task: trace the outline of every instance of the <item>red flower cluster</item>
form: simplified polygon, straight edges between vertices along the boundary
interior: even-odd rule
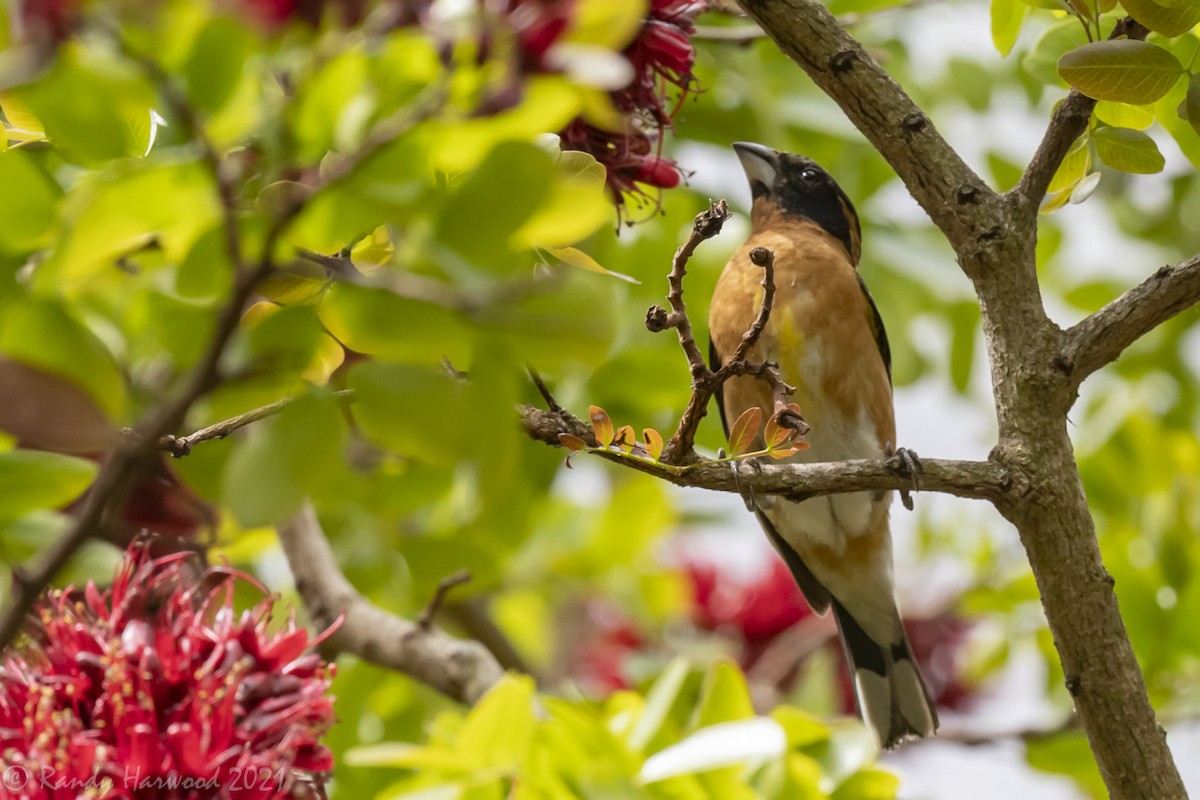
[[[271,633],[272,597],[237,617],[231,601],[238,575],[220,567],[202,571],[188,553],[152,560],[145,544],[135,544],[128,552],[111,588],[103,593],[90,583],[84,591],[51,591],[39,604],[28,644],[8,652],[0,669],[0,754],[6,769],[0,797],[42,800],[88,796],[106,800],[188,800],[217,797],[233,800],[280,800],[323,795],[323,774],[332,769],[332,755],[319,741],[333,721],[332,699],[327,693],[334,668],[309,650],[315,643],[292,617]]]
[[[702,0],[652,0],[650,14],[637,36],[623,53],[633,67],[634,77],[628,87],[610,93],[614,104],[625,117],[624,128],[614,131],[601,129],[580,118],[571,123],[561,134],[563,148],[588,152],[606,167],[608,185],[620,213],[625,194],[646,195],[643,185],[665,190],[677,186],[682,176],[677,163],[661,155],[663,131],[671,126],[672,118],[692,88],[695,53],[689,37],[694,31],[694,20],[708,5]],[[672,102],[668,96],[673,86],[679,96]]]

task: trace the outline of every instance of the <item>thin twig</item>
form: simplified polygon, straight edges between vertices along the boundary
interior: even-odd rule
[[[556,414],[561,414],[564,410],[554,397],[544,380],[536,370],[531,367],[526,367],[529,375],[546,404],[549,411]]]
[[[213,424],[182,437],[167,435],[160,439],[160,448],[176,458],[187,456],[197,444],[211,440],[225,438],[237,430],[258,421],[278,414],[294,402],[296,398],[288,397],[265,406]],[[353,390],[340,390],[333,393],[335,398],[352,402],[356,396]]]
[[[432,629],[435,618],[441,609],[450,590],[471,581],[472,575],[469,570],[463,569],[441,580],[428,604],[417,619],[417,625],[423,630],[428,631]]]
[[[686,356],[693,382],[709,373],[704,358],[696,344],[691,324],[687,315],[683,295],[683,279],[686,275],[687,263],[699,244],[719,234],[724,223],[730,216],[725,200],[720,200],[695,217],[692,232],[684,243],[676,252],[672,261],[672,269],[668,277],[669,286],[668,301],[672,309],[669,314],[656,304],[647,312],[646,325],[651,331],[656,332],[671,328],[676,329],[680,345]]]
[[[1056,172],[1073,144],[1087,129],[1096,101],[1073,89],[1056,108],[1040,143],[1019,182],[1008,194],[1015,199],[1022,213],[1029,215],[1035,214]],[[1132,39],[1145,39],[1149,30],[1127,16],[1116,25],[1109,39],[1124,37]]]

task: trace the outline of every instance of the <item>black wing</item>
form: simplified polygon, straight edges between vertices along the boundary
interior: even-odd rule
[[[871,316],[869,320],[877,346],[884,363],[890,383],[892,377],[891,362],[891,352],[884,324],[875,302],[867,288],[860,274],[857,279],[870,308]]]

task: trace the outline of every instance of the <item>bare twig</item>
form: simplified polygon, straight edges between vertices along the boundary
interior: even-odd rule
[[[672,309],[670,313],[658,306],[652,306],[647,314],[646,325],[651,331],[656,332],[672,328],[676,329],[681,347],[684,351],[694,381],[709,373],[704,358],[696,343],[683,298],[683,279],[686,275],[687,263],[699,244],[719,234],[730,214],[725,201],[720,200],[695,218],[692,232],[687,240],[676,252],[673,258],[671,271],[668,277],[669,286],[668,301]]]
[[[392,614],[372,604],[354,589],[339,568],[313,508],[307,504],[297,515],[279,527],[280,540],[294,577],[297,590],[315,624],[320,627],[332,626],[340,617],[342,622],[329,638],[329,646],[339,652],[353,654],[369,662],[404,673],[463,703],[473,704],[503,676],[503,669],[486,648],[476,642],[460,640]]]
[[[1055,110],[1039,145],[1018,184],[1009,194],[1016,199],[1022,214],[1035,214],[1053,177],[1075,141],[1086,131],[1096,101],[1073,89]],[[1130,17],[1126,17],[1117,24],[1109,38],[1144,39],[1149,31]]]
[[[225,420],[220,421],[182,437],[177,437],[167,434],[160,439],[160,448],[176,458],[188,456],[196,445],[209,440],[222,439],[241,428],[279,413],[294,402],[294,398],[289,397]],[[333,395],[341,400],[354,401],[354,390],[338,390]]]
[[[539,373],[531,367],[527,367],[529,375],[546,404],[549,411],[556,414],[561,414],[564,410],[555,398]]]
[[[1182,262],[1161,268],[1143,282],[1066,331],[1060,367],[1077,387],[1088,375],[1118,358],[1124,350],[1145,334],[1172,317],[1200,302],[1200,253]]]
[[[683,299],[683,279],[686,275],[686,264],[699,243],[716,235],[729,214],[723,199],[696,217],[691,236],[676,252],[668,279],[670,312],[656,305],[648,309],[645,326],[654,333],[674,327],[689,365],[692,387],[691,396],[674,434],[665,446],[662,461],[667,464],[694,463],[699,460],[694,451],[695,436],[713,396],[729,378],[739,375],[750,375],[765,380],[771,385],[775,399],[775,413],[781,416],[781,424],[804,432],[808,428],[798,416],[785,409],[786,399],[795,389],[784,382],[776,364],[748,361],[747,356],[754,346],[768,322],[774,300],[774,253],[766,248],[754,248],[750,255],[752,262],[764,269],[764,298],[758,314],[744,335],[732,358],[715,372],[709,369],[696,343]]]
[[[463,569],[441,580],[429,602],[416,621],[418,626],[425,631],[431,630],[435,619],[442,607],[449,591],[455,587],[468,583],[472,578],[470,571]]]

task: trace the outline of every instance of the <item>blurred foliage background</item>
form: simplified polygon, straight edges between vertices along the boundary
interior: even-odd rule
[[[233,280],[219,196],[191,126],[204,132],[234,185],[241,247],[258,259],[274,212],[301,199],[305,208],[274,248],[279,263],[224,358],[229,380],[193,408],[183,433],[290,396],[285,412],[170,462],[126,503],[127,524],[191,538],[290,597],[290,580],[272,526],[311,497],[349,580],[380,607],[415,617],[443,578],[466,567],[474,580],[454,592],[439,622],[450,631],[485,641],[506,665],[538,679],[512,678],[469,713],[405,678],[344,657],[338,665],[333,797],[856,798],[990,796],[972,774],[981,752],[1009,766],[1028,797],[1104,796],[1081,734],[1063,724],[1071,708],[1031,575],[1015,535],[990,508],[921,495],[915,515],[897,511],[899,582],[913,640],[944,711],[945,743],[917,744],[881,764],[859,725],[829,621],[812,617],[736,498],[714,498],[577,456],[567,473],[562,452],[523,438],[513,406],[541,400],[524,370],[534,366],[571,410],[599,404],[620,424],[671,430],[689,395],[687,367],[672,336],[647,333],[643,311],[664,296],[670,256],[710,198],[727,197],[739,215],[691,261],[685,296],[698,326],[720,269],[746,232],[747,192],[728,143],[744,139],[810,155],[834,174],[861,212],[865,243],[862,269],[891,335],[902,443],[930,456],[984,457],[994,432],[978,309],[950,251],[880,157],[777,49],[726,8],[699,17],[693,89],[681,103],[663,150],[691,175],[687,185],[626,197],[619,225],[601,162],[547,138],[581,117],[597,124],[613,115],[605,71],[637,32],[650,3],[579,0],[563,66],[512,69],[512,32],[470,3],[437,2],[419,26],[385,18],[384,10],[331,3],[314,26],[299,4],[177,2],[45,4],[46,16],[15,8],[0,27],[0,113],[0,349],[5,387],[0,462],[0,555],[9,566],[28,561],[61,531],[104,450],[199,361]],[[1185,748],[1200,708],[1200,637],[1188,611],[1200,607],[1200,447],[1195,430],[1200,346],[1194,309],[1160,327],[1087,384],[1072,416],[1076,447],[1107,563],[1155,705]],[[1002,190],[1014,185],[1064,87],[1053,65],[1086,37],[1077,14],[1036,0],[835,0],[830,4],[984,178]],[[1163,164],[1154,175],[1135,175],[1094,136],[1056,183],[1059,205],[1096,172],[1095,192],[1042,217],[1038,258],[1045,302],[1060,324],[1076,322],[1158,267],[1200,251],[1200,139],[1178,115],[1187,79],[1151,107],[1104,106],[1107,122],[1144,128]],[[72,563],[62,583],[109,574],[117,549],[93,542]],[[1191,22],[1165,44],[1189,65],[1198,46],[1192,0],[1180,1]],[[711,453],[725,444],[718,423],[707,419],[699,443]],[[60,31],[54,8],[81,17]],[[980,750],[954,741],[995,738]]]

